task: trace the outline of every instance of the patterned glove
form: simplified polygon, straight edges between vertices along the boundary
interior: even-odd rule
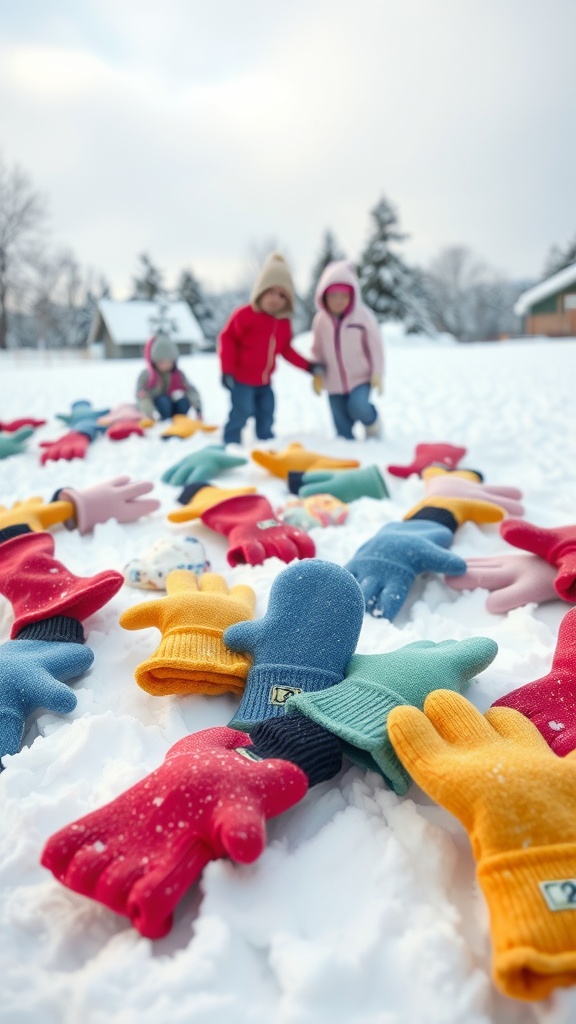
[[[283,715],[286,701],[294,693],[324,689],[340,682],[356,645],[363,623],[363,600],[358,585],[348,572],[336,564],[316,559],[291,566],[279,574],[272,585],[266,614],[262,619],[233,626],[226,630],[223,641],[232,650],[253,656],[254,665],[249,673],[243,698],[231,724],[250,729],[252,723]]]
[[[459,577],[445,576],[445,582],[454,589],[461,591],[483,588],[491,592],[486,601],[486,609],[493,614],[504,614],[510,610],[532,603],[540,604],[558,598],[554,583],[557,570],[536,555],[517,555],[467,559],[467,571]]]
[[[433,799],[457,817],[469,834],[477,867],[477,876],[489,908],[493,949],[493,979],[501,991],[514,998],[542,1000],[557,987],[576,984],[576,817],[574,813],[574,793],[576,789],[576,761],[573,757],[559,758],[551,751],[533,724],[510,708],[492,708],[483,716],[461,695],[438,689],[425,700],[424,713],[412,707],[395,707],[388,718],[389,736],[398,756],[414,780]]]
[[[21,502],[15,502],[10,509],[0,506],[0,530],[15,524],[25,524],[35,531],[43,532],[55,523],[63,522],[73,515],[74,509],[70,502],[62,500],[56,500],[46,504],[41,497],[34,497]]]
[[[186,415],[181,414],[177,414],[172,417],[172,422],[161,435],[162,439],[169,439],[173,437],[184,439],[194,435],[198,432],[212,432],[218,429],[216,426],[205,425],[201,420],[191,418]]]
[[[402,607],[416,576],[425,572],[449,573],[454,576],[466,572],[466,561],[445,550],[452,543],[453,533],[445,526],[436,523],[415,520],[410,522],[388,523],[372,538],[360,547],[346,567],[359,582],[365,599],[366,609],[371,615],[393,620]]]
[[[166,590],[166,577],[176,569],[185,569],[199,576],[210,569],[210,564],[206,559],[203,545],[196,537],[185,536],[158,541],[140,557],[131,560],[123,570],[126,583],[133,587],[150,590]]]
[[[232,489],[222,489],[207,483],[198,482],[187,486],[182,492],[177,500],[185,506],[181,509],[168,513],[167,518],[173,522],[187,522],[201,517],[203,513],[212,507],[230,498],[242,495],[256,493],[256,487],[247,487]]]
[[[534,724],[554,752],[562,758],[576,748],[576,607],[566,613],[561,622],[550,672],[543,676],[508,693],[494,702],[492,707],[510,707],[520,712]]]
[[[438,643],[419,641],[382,655],[354,655],[348,665],[345,678],[339,685],[318,693],[306,693],[289,697],[285,713],[304,715],[337,736],[343,743],[343,752],[356,764],[365,769],[380,772],[398,795],[405,795],[411,783],[410,777],[399,760],[388,737],[387,720],[393,707],[408,704],[422,709],[426,696],[438,686],[460,692],[467,688],[471,679],[486,668],[494,659],[499,648],[492,639],[478,637],[460,641],[449,640]]]
[[[75,511],[75,522],[67,524],[72,529],[75,525],[81,535],[91,532],[96,524],[113,519],[120,523],[131,522],[160,508],[160,502],[153,498],[140,500],[142,496],[153,490],[153,483],[143,481],[131,481],[130,476],[121,476],[79,491],[72,488],[63,488],[58,491],[56,497],[72,503]]]
[[[240,584],[229,591],[224,577],[209,573],[198,577],[186,570],[175,570],[166,577],[167,597],[135,605],[120,616],[120,625],[127,629],[141,629],[155,626],[162,632],[162,640],[156,652],[136,668],[135,679],[141,688],[154,695],[184,693],[217,694],[230,691],[238,695],[242,693],[250,665],[249,658],[231,654],[221,638],[226,627],[253,617],[256,596],[250,587]]]
[[[12,455],[23,453],[26,449],[26,443],[34,431],[32,427],[22,427],[13,432],[5,434],[0,434],[0,459],[6,458]]]
[[[306,497],[317,494],[330,494],[344,502],[349,503],[362,497],[369,497],[380,499],[390,496],[383,478],[377,466],[373,465],[361,469],[346,471],[339,470],[335,471],[314,470],[303,474],[292,472],[288,473],[288,486],[291,493]]]
[[[414,459],[408,466],[391,465],[386,468],[393,475],[406,478],[415,473],[420,474],[424,468],[438,462],[453,470],[466,453],[467,449],[444,443],[423,443],[416,446]]]
[[[213,728],[185,737],[169,749],[162,766],[108,804],[59,831],[48,840],[40,860],[63,884],[130,918],[133,925],[143,936],[156,940],[170,932],[174,908],[210,861],[227,856],[237,863],[248,864],[256,860],[266,846],[265,820],[282,813],[303,799],[309,785],[304,771],[287,761],[273,759],[258,761],[250,759],[250,739],[246,734],[227,728]]]
[[[0,646],[0,759],[9,754],[16,754],[20,749],[26,720],[33,711],[44,708],[55,713],[64,714],[74,710],[77,702],[75,694],[63,683],[83,675],[92,664],[94,656],[90,648],[78,643],[48,642],[37,640],[11,640]]]
[[[272,507],[265,497],[255,494],[231,498],[208,509],[201,516],[202,522],[210,528],[228,537],[227,561],[232,567],[240,564],[261,565],[267,558],[276,557],[287,563],[295,559],[314,558],[316,545],[305,532],[275,518]]]
[[[164,472],[162,476],[162,481],[176,486],[181,486],[197,482],[204,482],[225,471],[246,464],[247,460],[243,457],[227,454],[222,446],[215,445],[206,447],[187,456]]]
[[[508,543],[529,551],[544,559],[558,570],[554,584],[557,593],[564,601],[576,602],[576,525],[563,526],[549,529],[537,526],[521,520],[510,519],[500,525],[500,533]]]
[[[424,478],[426,491],[429,496],[468,499],[475,502],[493,503],[501,507],[512,516],[523,516],[524,508],[520,501],[522,493],[518,488],[498,485],[490,486],[464,478],[454,473],[447,472]]]
[[[344,460],[336,459],[313,452],[307,451],[300,443],[292,443],[283,452],[254,450],[251,454],[253,460],[273,475],[286,480],[289,472],[305,472],[311,469],[329,469],[334,470],[339,469],[356,468],[361,464],[356,460]]]

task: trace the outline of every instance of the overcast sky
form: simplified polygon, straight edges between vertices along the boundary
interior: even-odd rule
[[[564,245],[576,235],[576,0],[180,0],[0,0],[0,149],[6,163],[18,162],[48,199],[55,240],[72,247],[81,263],[106,275],[117,298],[125,297],[141,251],[147,251],[163,270],[169,285],[186,265],[211,289],[235,284],[245,269],[250,246],[274,238],[290,257],[298,282],[305,286],[325,228],[330,227],[349,257],[358,257],[370,228],[369,212],[383,193],[395,204],[408,239],[401,250],[408,261],[424,266],[445,246],[464,243],[489,264],[513,277],[538,277],[551,245]]]

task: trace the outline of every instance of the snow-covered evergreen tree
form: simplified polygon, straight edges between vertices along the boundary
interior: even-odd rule
[[[151,259],[147,253],[141,253],[138,258],[141,266],[140,273],[133,277],[133,293],[130,299],[137,300],[144,300],[151,301],[165,294],[165,290],[162,272],[153,264]]]
[[[546,278],[575,263],[576,263],[576,236],[564,249],[558,246],[553,246],[548,256],[544,269],[544,278]]]
[[[200,283],[191,270],[185,269],[180,275],[176,289],[176,297],[187,303],[199,324],[207,342],[215,343],[217,332],[215,320],[215,312],[212,304],[206,296]]]
[[[320,251],[311,271],[309,288],[302,299],[303,315],[303,330],[308,330],[316,311],[314,300],[316,288],[321,275],[328,264],[334,261],[344,259],[346,254],[341,250],[332,231],[328,228],[323,234]]]
[[[360,258],[359,273],[362,296],[367,305],[373,310],[379,321],[395,319],[401,321],[409,332],[425,331],[430,329],[430,322],[427,314],[425,293],[421,274],[405,264],[391,248],[408,237],[400,231],[396,210],[383,196],[371,212],[373,231]]]

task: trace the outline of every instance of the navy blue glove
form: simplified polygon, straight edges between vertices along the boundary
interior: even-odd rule
[[[243,723],[242,728],[249,732],[253,723],[283,715],[287,698],[297,693],[322,690],[341,682],[354,651],[363,623],[364,604],[360,588],[349,572],[336,564],[316,559],[310,559],[290,566],[280,573],[272,585],[266,615],[260,620],[242,622],[229,627],[224,633],[224,642],[232,651],[252,654],[254,664],[248,675],[242,701],[230,724],[234,728]]]
[[[69,426],[78,429],[78,424],[82,421],[95,421],[100,417],[108,413],[110,409],[95,409],[89,401],[82,400],[71,403],[71,410],[69,414],[57,414],[56,418],[63,422]]]
[[[411,520],[386,524],[376,535],[360,547],[346,567],[358,581],[363,593],[367,610],[371,615],[393,620],[402,607],[416,576],[425,572],[436,572],[458,577],[467,571],[467,565],[463,559],[445,550],[453,542],[453,533],[448,527],[425,520]]]
[[[91,649],[79,643],[55,642],[36,640],[16,640],[0,645],[0,759],[6,755],[17,753],[20,749],[26,719],[34,710],[43,708],[62,715],[75,709],[77,701],[75,694],[63,683],[82,675],[91,666],[94,656]]]
[[[226,453],[224,446],[209,445],[187,456],[164,472],[161,478],[163,482],[178,486],[184,486],[196,482],[206,482],[224,471],[248,463],[246,458]]]

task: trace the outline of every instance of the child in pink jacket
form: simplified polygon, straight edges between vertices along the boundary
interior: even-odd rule
[[[319,280],[315,297],[317,311],[312,325],[313,339],[311,358],[314,364],[323,364],[323,373],[315,372],[314,387],[318,395],[326,387],[337,434],[348,439],[354,439],[353,426],[358,421],[364,425],[366,438],[381,436],[381,424],[377,409],[370,401],[370,390],[375,387],[379,394],[383,394],[384,352],[379,326],[373,314],[361,300],[358,280],[351,264],[345,260],[329,263]]]

